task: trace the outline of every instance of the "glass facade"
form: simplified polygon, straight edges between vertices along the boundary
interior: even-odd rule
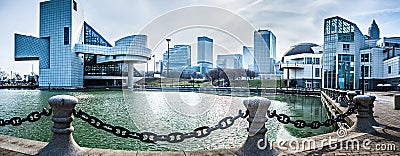
[[[363,47],[360,43],[364,43],[363,36],[355,24],[344,19],[340,17],[336,16],[324,20],[324,45],[322,62],[323,66],[323,88],[339,88],[343,89],[345,87],[344,84],[348,84],[347,89],[356,88],[356,84],[358,84],[355,79],[354,75],[360,71],[356,70],[354,62],[360,59],[360,57],[356,55],[359,53],[359,49]]]
[[[254,32],[254,56],[255,60],[254,67],[255,71],[262,74],[271,74],[275,73],[274,68],[274,62],[276,55],[276,38],[274,34],[269,30],[259,30]]]
[[[191,46],[189,45],[175,45],[174,48],[170,48],[169,51],[169,70],[172,71],[176,71],[180,72],[185,68],[191,65]],[[167,66],[168,58],[168,54],[166,51],[163,55],[163,62],[166,63],[162,66],[166,67]]]
[[[354,86],[349,84],[354,84],[354,57],[353,55],[339,54],[338,57],[338,84],[340,89],[354,89]]]
[[[96,45],[101,46],[111,47],[111,44],[109,43],[97,32],[89,25],[85,22],[84,25],[84,44],[92,45]]]
[[[134,68],[130,71],[127,70],[127,64],[133,65],[133,63],[145,63],[150,57],[150,50],[147,46],[147,35],[133,35],[125,37],[115,42],[114,47],[108,42],[84,20],[83,11],[83,7],[79,6],[79,0],[51,0],[49,1],[40,2],[40,22],[39,37],[26,36],[17,34],[15,36],[15,60],[19,61],[32,60],[39,60],[39,87],[68,87],[79,88],[91,84],[97,85],[122,84],[122,80],[126,78],[127,72],[132,72],[134,76],[140,76],[138,71]],[[133,77],[127,77],[130,83]]]
[[[84,54],[84,75],[99,76],[120,76],[124,73],[122,71],[123,67],[123,63],[102,64],[98,64],[96,63],[97,55],[89,54]]]

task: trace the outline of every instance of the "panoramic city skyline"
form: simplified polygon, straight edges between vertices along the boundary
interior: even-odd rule
[[[353,2],[337,1],[298,1],[294,2],[274,1],[220,1],[216,2],[210,1],[204,1],[200,2],[196,1],[175,1],[169,2],[159,1],[155,2],[141,1],[122,1],[112,2],[108,1],[98,2],[86,1],[81,2],[85,9],[84,11],[85,17],[96,30],[111,43],[128,34],[135,34],[140,33],[144,26],[156,18],[172,10],[185,7],[200,5],[204,5],[218,7],[228,10],[244,18],[257,29],[269,29],[276,35],[277,41],[277,59],[278,61],[290,46],[303,42],[310,42],[322,45],[323,41],[323,19],[334,16],[341,16],[357,24],[363,34],[366,35],[368,28],[374,18],[381,29],[381,36],[400,36],[399,31],[396,27],[400,24],[400,8],[393,8],[400,3],[396,1],[385,1],[385,3],[377,1],[357,1]],[[38,36],[39,32],[39,12],[38,3],[42,1],[23,1],[18,0],[1,2],[0,16],[5,21],[0,32],[0,44],[2,57],[0,59],[0,69],[8,72],[12,70],[25,75],[31,71],[31,64],[34,64],[34,71],[38,74],[38,61],[28,62],[14,62],[14,33],[20,33],[33,36]],[[196,36],[201,36],[205,35],[213,38],[216,45],[220,44],[231,53],[237,54],[242,52],[242,45],[235,43],[232,45],[227,45],[212,34],[204,34],[204,30],[202,33],[193,33],[185,37],[175,37],[172,35],[172,45],[179,44],[188,44],[192,46],[192,52],[196,52],[196,47],[192,45],[196,40]],[[242,33],[248,34],[240,40],[244,41],[245,46],[252,46],[253,42],[253,29]],[[162,54],[166,49],[166,44],[160,44],[157,49],[152,49],[150,42],[150,47],[156,55],[156,61],[161,60]],[[217,48],[213,51],[217,54],[228,54]],[[152,69],[152,63],[149,63],[149,69]],[[148,36],[150,40],[153,36]]]

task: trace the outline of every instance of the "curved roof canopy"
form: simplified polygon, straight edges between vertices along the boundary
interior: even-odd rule
[[[301,43],[296,45],[295,45],[289,48],[287,52],[283,55],[286,56],[299,54],[308,53],[314,53],[314,52],[311,47],[319,46],[317,44],[311,43]]]

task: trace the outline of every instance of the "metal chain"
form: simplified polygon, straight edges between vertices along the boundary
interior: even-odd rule
[[[154,142],[161,141],[166,141],[170,143],[177,143],[189,138],[201,138],[205,137],[209,135],[214,131],[220,129],[226,129],[232,126],[237,119],[240,118],[245,118],[249,115],[249,111],[247,109],[245,113],[241,110],[240,109],[238,115],[231,117],[233,116],[226,117],[222,119],[215,125],[210,127],[208,126],[203,126],[195,129],[191,132],[185,133],[177,132],[171,133],[167,135],[159,135],[149,132],[145,132],[143,133],[146,138],[148,138]]]
[[[52,113],[52,109],[49,109],[43,108],[41,112],[36,111],[31,113],[24,118],[18,117],[14,117],[8,120],[0,119],[0,126],[4,126],[8,125],[17,126],[21,125],[22,123],[27,121],[32,122],[34,122],[39,121],[43,114],[45,116],[50,116]]]
[[[195,129],[191,132],[186,133],[178,132],[174,132],[167,135],[158,135],[154,133],[150,132],[142,132],[144,133],[135,132],[123,127],[110,125],[105,123],[101,120],[82,111],[81,109],[77,112],[74,108],[73,112],[74,116],[75,116],[90,124],[92,126],[98,129],[100,129],[113,134],[119,137],[136,139],[148,143],[155,143],[158,141],[166,141],[170,143],[176,143],[181,142],[186,139],[194,137],[196,138],[200,138],[208,136],[213,131],[220,129],[225,129],[231,127],[238,118],[246,118],[249,112],[244,113],[240,109],[237,116],[231,117],[233,116],[226,117],[219,121],[217,125],[211,127],[205,126],[200,127]]]
[[[328,127],[333,125],[334,123],[344,121],[344,119],[354,113],[355,109],[359,106],[356,103],[354,106],[348,109],[345,113],[341,114],[339,114],[336,118],[332,119],[327,119],[327,120],[323,122],[317,121],[313,121],[309,123],[303,120],[294,120],[296,121],[291,120],[289,116],[285,114],[277,114],[275,109],[272,112],[268,110],[267,113],[268,117],[271,118],[276,117],[276,119],[280,122],[284,124],[288,124],[289,123],[293,124],[296,128],[300,128],[309,127],[312,129],[317,129],[321,127],[322,126]]]

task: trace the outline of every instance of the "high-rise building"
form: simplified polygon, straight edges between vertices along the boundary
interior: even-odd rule
[[[213,39],[204,36],[202,37],[197,37],[197,63],[200,67],[200,73],[203,74],[207,72],[208,70],[213,68],[213,59],[214,53],[213,51],[214,47],[213,43]]]
[[[77,0],[52,0],[48,1],[40,2],[40,20],[39,37],[35,37],[15,34],[15,61],[35,60],[39,60],[39,87],[81,87],[89,85],[123,85],[122,80],[128,79],[128,85],[131,86],[134,73],[133,63],[145,63],[150,57],[150,49],[147,48],[147,35],[134,35],[125,37],[115,42],[115,47],[108,42],[91,26],[85,20],[83,14],[83,8]],[[128,78],[121,75],[124,70],[128,72]]]
[[[254,56],[255,60],[254,65],[255,71],[261,74],[272,74],[275,72],[274,69],[274,61],[276,58],[276,38],[274,34],[269,30],[259,30],[254,32]]]
[[[380,31],[377,24],[376,23],[374,19],[371,25],[368,30],[368,34],[371,39],[379,39],[380,37]]]
[[[243,68],[246,69],[253,71],[254,71],[254,60],[255,62],[254,55],[254,51],[253,47],[243,46]]]
[[[364,36],[359,29],[357,25],[347,20],[337,16],[324,19],[324,34],[323,57],[323,88],[330,88],[355,89],[359,87],[360,63],[360,49],[364,48],[365,44]]]
[[[208,37],[204,36],[202,37],[198,37],[197,52],[197,62],[199,65],[201,74],[203,74],[213,67],[213,39],[212,39]]]
[[[217,55],[217,66],[221,68],[237,69],[242,68],[242,55],[240,54],[230,54],[226,55]]]
[[[180,72],[181,71],[188,66],[190,66],[191,62],[191,46],[189,45],[175,45],[174,48],[170,48],[169,51],[169,67],[168,67],[170,71],[176,71]],[[163,62],[166,63],[162,66],[166,67],[167,66],[168,58],[168,54],[167,52],[163,54]]]

